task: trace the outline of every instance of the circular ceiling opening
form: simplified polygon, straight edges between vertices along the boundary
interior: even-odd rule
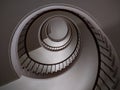
[[[46,32],[48,33],[46,33],[50,39],[54,41],[58,41],[58,42],[62,40],[64,40],[64,39],[67,35],[67,34],[69,31],[68,27],[70,26],[67,25],[67,21],[62,17],[61,17],[55,16],[57,17],[54,17],[47,21],[49,22],[45,23],[48,24]]]

